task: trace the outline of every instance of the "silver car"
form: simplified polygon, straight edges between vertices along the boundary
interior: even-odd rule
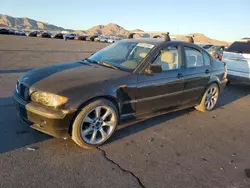
[[[236,41],[229,46],[223,53],[222,60],[224,62],[226,62],[228,70],[228,77],[229,81],[233,81],[239,83],[243,83],[250,84],[250,39],[245,39],[244,37],[244,39],[237,41]]]
[[[207,50],[213,57],[218,58],[218,57],[221,58],[224,50],[225,50],[225,46],[215,46],[217,45],[213,46]]]

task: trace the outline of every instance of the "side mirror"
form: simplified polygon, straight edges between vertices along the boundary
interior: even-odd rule
[[[161,73],[162,71],[162,66],[160,65],[155,64],[151,64],[149,68],[145,70],[146,73],[151,75],[153,73]]]

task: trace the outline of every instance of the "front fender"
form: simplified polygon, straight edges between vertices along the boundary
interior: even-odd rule
[[[137,82],[136,75],[131,75],[131,76],[124,78],[116,80],[104,81],[98,83],[82,86],[84,87],[80,88],[71,89],[68,95],[69,100],[67,104],[69,109],[70,108],[77,110],[81,107],[85,105],[89,102],[97,98],[105,98],[109,99],[116,104],[119,109],[120,114],[125,114],[134,113],[135,111],[135,104],[130,102],[135,100],[137,92]]]

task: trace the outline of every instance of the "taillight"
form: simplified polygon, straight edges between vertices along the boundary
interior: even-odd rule
[[[222,57],[223,56],[219,55],[219,61],[222,61]]]
[[[221,61],[222,61],[223,53],[221,54],[219,54],[219,56],[218,60]]]
[[[250,40],[247,40],[248,43],[250,43]]]

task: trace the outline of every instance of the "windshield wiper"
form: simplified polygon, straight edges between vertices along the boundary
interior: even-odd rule
[[[100,65],[104,66],[117,70],[119,69],[117,67],[107,63],[100,61],[96,63],[98,63]]]
[[[88,58],[86,58],[81,61],[86,61],[93,64],[97,64],[97,62],[92,60]]]

